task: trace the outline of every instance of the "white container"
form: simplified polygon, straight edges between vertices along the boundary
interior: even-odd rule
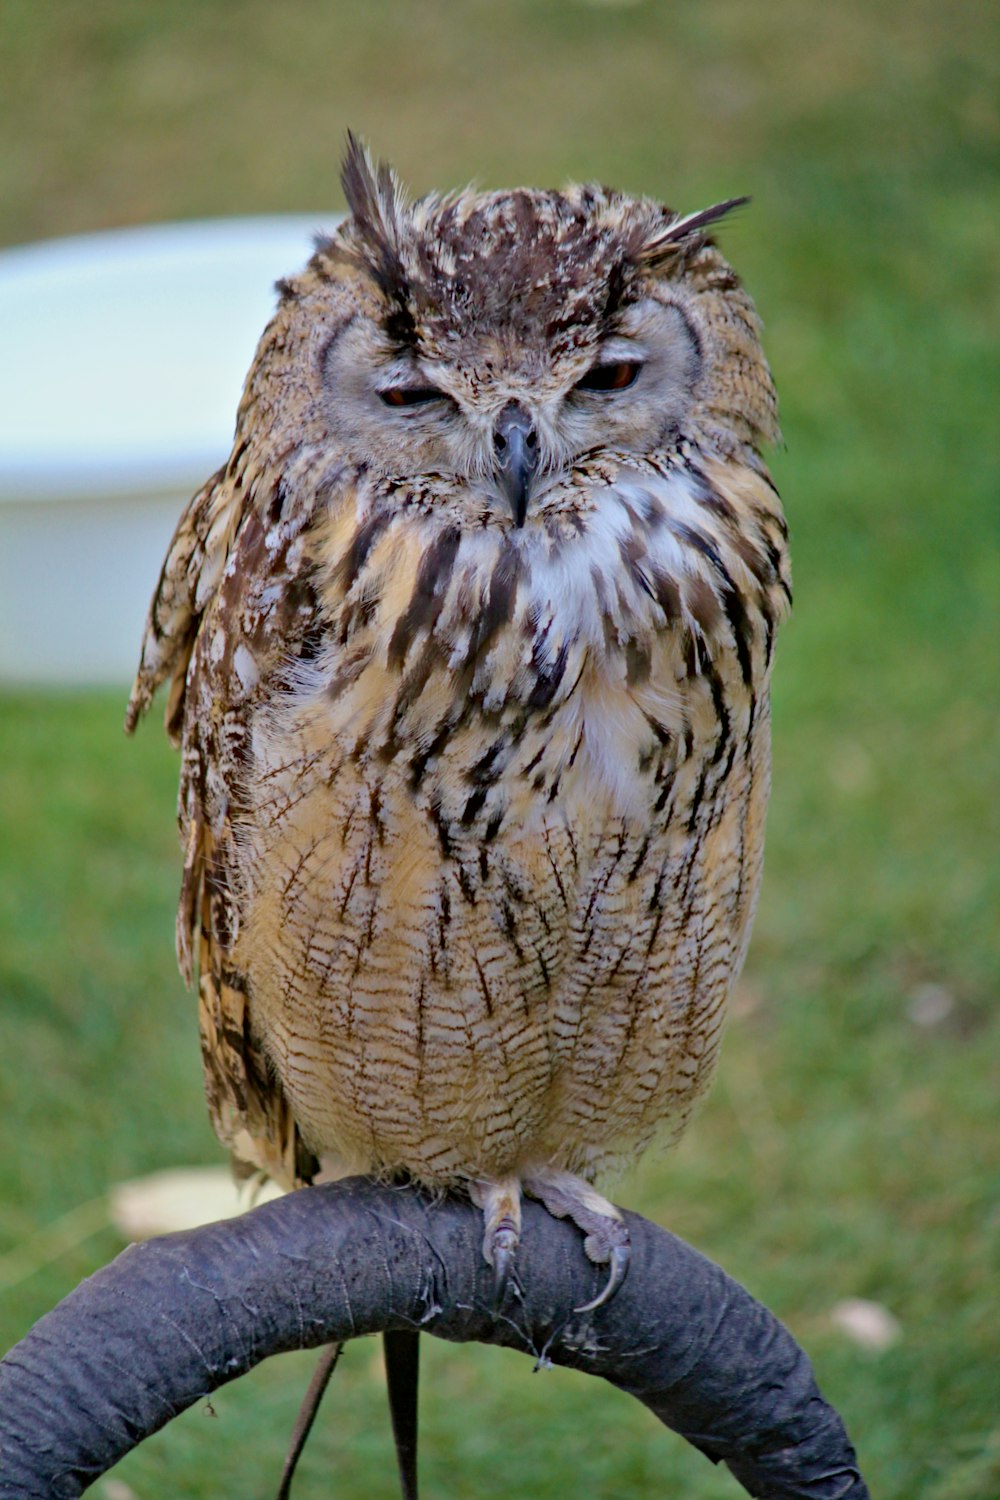
[[[144,616],[175,524],[188,497],[228,457],[239,396],[258,339],[275,306],[274,280],[302,268],[312,251],[314,234],[337,223],[335,215],[221,220],[140,228],[76,237],[0,252],[0,683],[79,685],[128,682],[137,663]]]

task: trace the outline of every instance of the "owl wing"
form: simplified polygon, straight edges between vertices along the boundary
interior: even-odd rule
[[[177,919],[177,954],[183,976],[191,984],[198,952],[199,1016],[205,1088],[210,1115],[218,1137],[230,1147],[239,1166],[262,1169],[287,1186],[309,1178],[316,1165],[303,1148],[284,1093],[250,1032],[246,982],[232,956],[240,924],[235,839],[242,807],[241,771],[249,749],[250,720],[266,688],[297,653],[314,622],[315,604],[300,541],[309,514],[289,506],[285,515],[281,485],[244,484],[240,473],[220,469],[192,499],[177,527],[149,610],[140,664],[127,709],[126,730],[131,733],[161,684],[170,680],[165,720],[168,735],[183,751],[177,816],[186,855]]]
[[[126,732],[131,734],[148,708],[158,687],[169,678],[170,688],[165,717],[166,729],[172,743],[179,746],[184,706],[187,670],[204,611],[217,589],[242,510],[240,488],[227,482],[226,469],[219,469],[194,496],[183,513],[172,540],[147,614],[139,668],[130,694],[125,723]]]

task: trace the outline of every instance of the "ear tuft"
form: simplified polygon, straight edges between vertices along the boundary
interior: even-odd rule
[[[695,238],[703,238],[705,229],[719,221],[733,210],[750,202],[748,195],[726,200],[710,207],[677,219],[665,228],[657,227],[639,249],[637,259],[643,266],[652,267],[668,259],[690,245]]]
[[[361,261],[385,295],[401,309],[409,305],[409,283],[403,260],[402,250],[409,226],[409,206],[404,188],[388,163],[381,161],[376,164],[360,139],[349,130],[341,180],[350,211]]]

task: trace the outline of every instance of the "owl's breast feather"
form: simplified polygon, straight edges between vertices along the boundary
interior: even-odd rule
[[[589,1171],[612,1140],[641,1139],[665,1116],[681,1123],[710,1072],[726,991],[742,955],[757,883],[767,782],[768,589],[777,589],[764,544],[736,531],[735,506],[695,504],[693,484],[650,477],[602,492],[600,515],[587,527],[467,533],[448,515],[401,516],[358,508],[331,523],[322,557],[320,647],[281,682],[255,719],[245,799],[254,819],[241,833],[243,931],[234,957],[249,976],[253,1015],[310,1141],[348,1143],[357,1162],[404,1162],[427,1180],[442,1180],[535,1150],[555,1160],[585,1099],[601,1139],[577,1139],[572,1169]]]

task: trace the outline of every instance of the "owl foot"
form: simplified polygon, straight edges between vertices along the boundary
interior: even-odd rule
[[[596,1264],[610,1264],[610,1273],[604,1288],[595,1299],[573,1310],[577,1312],[590,1312],[608,1302],[625,1280],[631,1256],[629,1233],[618,1209],[582,1179],[564,1171],[545,1169],[523,1179],[524,1190],[539,1200],[555,1218],[569,1217],[585,1233],[584,1248],[588,1258]]]
[[[472,1200],[484,1213],[484,1222],[483,1257],[494,1270],[493,1310],[497,1311],[502,1304],[512,1271],[521,1228],[520,1185],[516,1178],[507,1178],[495,1183],[473,1182],[469,1189]]]

